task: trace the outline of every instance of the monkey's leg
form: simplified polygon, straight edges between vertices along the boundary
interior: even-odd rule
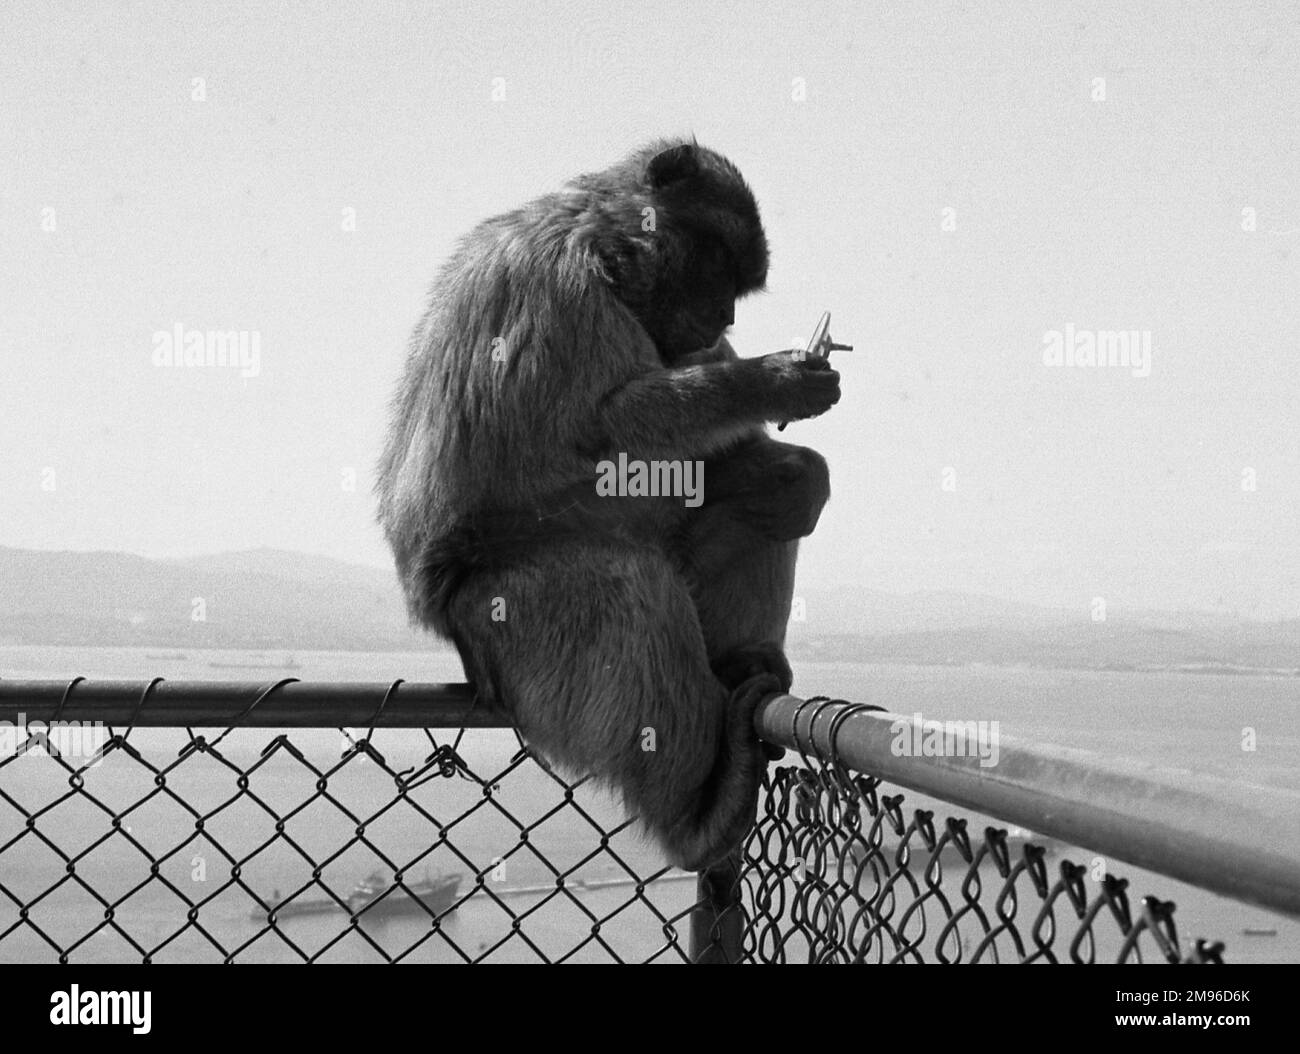
[[[825,461],[810,450],[773,441],[763,436],[752,440],[721,457],[705,462],[704,505],[692,518],[679,552],[693,591],[709,656],[719,677],[733,685],[763,669],[776,675],[786,690],[790,685],[790,672],[782,651],[793,592],[798,537],[811,532],[830,493]]]
[[[725,507],[735,519],[771,541],[789,541],[808,536],[813,532],[830,493],[828,468],[823,457],[810,449],[773,440],[760,433],[722,454],[706,460],[704,466],[703,491],[706,508]]]
[[[447,615],[473,680],[511,713],[524,737],[550,760],[573,773],[592,773],[620,790],[626,804],[663,845],[673,862],[696,870],[724,856],[753,824],[764,761],[752,721],[759,700],[780,687],[773,677],[753,677],[732,692],[713,675],[692,597],[666,554],[599,539],[577,539],[572,542],[551,542],[492,570],[475,573],[458,590]]]

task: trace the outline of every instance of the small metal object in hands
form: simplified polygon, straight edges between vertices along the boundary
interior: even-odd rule
[[[833,342],[829,335],[830,313],[825,311],[820,318],[812,337],[803,351],[801,356],[803,360],[827,361],[831,351],[836,350],[853,351],[853,346]],[[783,431],[789,422],[783,422],[778,425],[778,431]]]

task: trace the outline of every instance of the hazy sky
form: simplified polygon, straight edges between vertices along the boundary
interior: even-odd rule
[[[858,347],[841,360],[844,399],[828,416],[784,433],[826,453],[835,495],[800,565],[806,585],[858,584],[898,592],[945,587],[1081,608],[1097,595],[1118,606],[1229,606],[1258,616],[1300,615],[1300,10],[1293,4],[1003,4],[493,3],[457,4],[4,4],[0,21],[0,544],[173,555],[266,545],[387,563],[369,494],[389,396],[426,288],[456,237],[480,219],[609,162],[646,137],[690,131],[740,164],[761,201],[773,251],[769,292],[740,305],[733,341],[744,355],[781,349],[831,309],[835,337]],[[261,370],[155,367],[154,333],[176,327],[257,332]],[[1046,366],[1043,335],[1077,329],[1149,332],[1151,368]]]

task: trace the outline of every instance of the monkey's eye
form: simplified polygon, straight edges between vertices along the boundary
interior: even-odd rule
[[[694,262],[695,280],[693,284],[699,289],[719,298],[734,295],[735,285],[735,269],[730,254],[720,246],[715,246],[711,250],[699,255]]]
[[[694,244],[693,263],[696,269],[702,272],[715,274],[734,271],[734,261],[730,252],[721,241],[710,237],[702,237]]]

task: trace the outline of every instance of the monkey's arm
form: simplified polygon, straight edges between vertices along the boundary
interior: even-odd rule
[[[769,421],[817,416],[839,400],[839,376],[834,370],[810,368],[794,359],[788,351],[756,358],[732,360],[653,370],[639,374],[608,393],[597,408],[601,445],[646,457],[697,457],[719,451],[752,432],[753,426]]]

